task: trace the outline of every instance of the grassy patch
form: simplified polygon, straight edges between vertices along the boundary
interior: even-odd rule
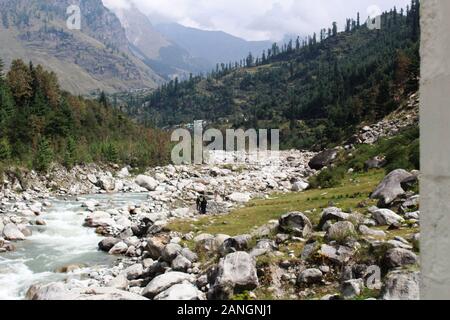
[[[220,233],[232,236],[249,233],[256,228],[266,224],[269,220],[279,219],[283,214],[293,211],[302,211],[311,219],[314,224],[318,224],[321,213],[321,209],[330,206],[336,206],[345,210],[356,209],[361,202],[367,200],[368,196],[375,188],[384,176],[384,170],[377,170],[367,173],[346,175],[341,185],[335,188],[309,190],[299,193],[279,194],[273,195],[271,199],[263,200],[256,200],[249,203],[246,207],[235,210],[228,215],[211,217],[204,217],[193,220],[176,220],[167,225],[170,230],[186,233],[195,230],[201,233],[219,234]]]

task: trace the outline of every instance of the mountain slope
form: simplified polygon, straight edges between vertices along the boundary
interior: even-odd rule
[[[208,71],[215,67],[216,63],[227,63],[231,61],[240,61],[251,52],[256,56],[261,55],[262,51],[272,44],[268,41],[248,41],[231,35],[221,31],[207,31],[183,26],[176,23],[155,25],[155,29],[157,30],[167,38],[176,43],[187,50],[193,57],[200,58],[209,62],[210,66]]]
[[[143,105],[137,105],[129,111],[140,118],[162,126],[189,123],[196,119],[208,120],[216,126],[256,128],[281,128],[281,140],[285,147],[308,148],[315,146],[319,149],[331,144],[342,142],[354,133],[356,128],[362,123],[375,121],[401,106],[410,95],[417,90],[420,68],[418,31],[419,27],[418,8],[413,7],[406,17],[394,12],[382,14],[382,30],[370,30],[365,26],[357,26],[345,32],[333,34],[328,38],[320,42],[313,38],[303,47],[288,46],[281,50],[276,46],[270,49],[266,57],[256,62],[249,57],[246,68],[227,66],[205,78],[196,77],[185,83],[172,82],[163,86],[148,97]]]
[[[45,171],[53,161],[64,164],[69,167],[77,164],[95,162],[110,162],[132,164],[142,166],[163,161],[169,154],[169,143],[165,133],[145,128],[137,125],[122,113],[111,107],[103,95],[98,101],[86,99],[61,91],[55,73],[46,71],[43,67],[25,63],[20,60],[14,60],[9,71],[3,76],[2,64],[0,59],[0,172],[4,164],[19,164]]]
[[[156,87],[162,80],[153,70],[141,61],[131,52],[125,32],[116,16],[103,6],[101,0],[86,0],[80,2],[82,30],[78,31],[68,29],[66,25],[67,14],[66,9],[74,2],[67,0],[55,1],[43,0],[19,1],[7,0],[0,0],[0,9],[2,13],[2,22],[0,26],[0,42],[7,44],[0,47],[0,55],[8,66],[14,58],[19,58],[39,64],[44,64],[59,76],[63,88],[78,94],[85,94],[97,89],[111,92],[150,87]]]
[[[190,73],[198,73],[208,71],[212,68],[211,64],[191,57],[188,51],[167,39],[154,28],[148,17],[131,4],[129,8],[113,8],[114,13],[116,14],[125,30],[128,39],[132,46],[132,50],[136,55],[153,69],[164,77],[171,78],[179,77],[181,79],[187,78]]]

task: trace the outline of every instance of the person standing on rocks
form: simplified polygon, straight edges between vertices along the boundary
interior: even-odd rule
[[[204,193],[201,193],[197,199],[196,203],[197,205],[197,209],[200,214],[205,215],[206,215],[207,207],[207,201],[206,197]]]

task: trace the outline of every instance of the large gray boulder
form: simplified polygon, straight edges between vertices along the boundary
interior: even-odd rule
[[[118,238],[108,237],[99,242],[98,246],[101,251],[108,252],[118,243],[122,241]]]
[[[321,231],[326,222],[331,221],[335,222],[348,220],[350,216],[350,214],[343,212],[340,208],[334,207],[330,207],[325,209],[322,211],[322,215],[318,226],[319,231],[320,229]]]
[[[220,247],[218,252],[222,255],[220,256],[225,256],[230,253],[232,253],[238,251],[246,251],[248,248],[249,243],[252,238],[251,235],[246,234],[248,235],[241,235],[226,239]]]
[[[181,253],[182,249],[183,248],[179,245],[174,243],[169,243],[169,244],[165,246],[165,247],[162,251],[162,256],[163,260],[169,263],[170,263]]]
[[[352,238],[356,235],[356,231],[354,226],[351,222],[347,221],[341,221],[332,225],[328,230],[326,234],[326,239],[330,241],[336,241],[339,243],[344,243],[348,240]]]
[[[160,300],[181,301],[204,300],[206,300],[205,294],[196,288],[193,284],[189,283],[181,283],[173,286],[154,297],[154,300]]]
[[[394,224],[399,224],[404,222],[404,218],[400,216],[394,212],[388,209],[379,209],[372,212],[372,216],[375,221],[376,221],[378,225],[383,226],[388,226]]]
[[[151,177],[144,175],[138,175],[136,179],[135,178],[135,183],[141,187],[146,189],[149,191],[155,191],[159,184],[158,181]]]
[[[386,276],[381,296],[383,300],[420,300],[420,272],[394,271]]]
[[[11,223],[9,223],[5,225],[3,229],[3,236],[6,240],[15,241],[21,241],[26,239],[25,235],[20,230],[17,226],[18,225]]]
[[[379,199],[383,206],[391,204],[397,197],[405,193],[401,185],[401,182],[414,176],[412,174],[402,169],[398,169],[393,171],[387,175],[372,194],[371,197],[373,199]]]
[[[301,237],[306,238],[310,236],[313,231],[312,225],[309,219],[303,213],[299,212],[292,212],[284,215],[280,218],[279,223],[279,228],[284,232],[292,234]]]
[[[211,288],[208,293],[208,298],[215,300],[228,300],[235,294],[248,290],[252,290],[258,287],[259,284],[257,275],[255,259],[245,252],[236,252],[225,256],[227,257],[221,259],[217,267],[217,269],[213,277],[215,279],[210,279],[212,284]]]
[[[173,260],[171,265],[173,270],[176,271],[186,272],[192,265],[192,262],[182,255],[180,254],[174,259]]]
[[[176,284],[182,283],[187,281],[193,283],[196,279],[191,275],[180,272],[169,272],[164,274],[163,274],[156,277],[146,286],[142,294],[144,296],[148,298],[152,299],[159,294],[164,291]]]
[[[417,263],[418,262],[418,258],[416,254],[409,250],[401,248],[396,248],[389,250],[386,254],[384,261],[385,261],[385,265],[389,268],[396,268],[408,265],[413,265]]]
[[[162,240],[162,239],[154,237],[155,238],[148,238],[147,240],[147,244],[146,249],[152,259],[157,260],[162,256],[162,253],[166,245],[165,244]]]
[[[47,285],[33,285],[28,291],[26,296],[28,300],[148,300],[140,295],[110,287],[106,287],[98,288],[94,287],[86,288],[68,288],[62,283],[51,283]]]
[[[331,150],[326,150],[320,153],[313,158],[308,164],[310,168],[316,170],[320,170],[324,168],[325,167],[330,166],[337,157],[338,153],[339,152],[335,149],[329,149]]]

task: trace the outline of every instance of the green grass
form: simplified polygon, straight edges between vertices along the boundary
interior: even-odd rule
[[[321,209],[330,206],[336,206],[346,211],[351,210],[356,210],[358,206],[362,201],[366,201],[369,195],[376,187],[384,176],[384,170],[375,170],[368,173],[346,175],[341,185],[335,188],[325,189],[316,189],[310,190],[300,193],[276,194],[267,200],[255,200],[250,202],[246,207],[235,210],[228,215],[209,217],[204,217],[194,220],[175,220],[168,225],[169,230],[187,233],[193,231],[197,231],[198,233],[225,234],[232,236],[249,233],[256,228],[261,226],[272,220],[277,220],[284,214],[293,211],[302,211],[309,217],[314,224],[318,224],[321,213]],[[304,211],[312,211],[308,214]],[[312,212],[315,208],[316,212]]]

